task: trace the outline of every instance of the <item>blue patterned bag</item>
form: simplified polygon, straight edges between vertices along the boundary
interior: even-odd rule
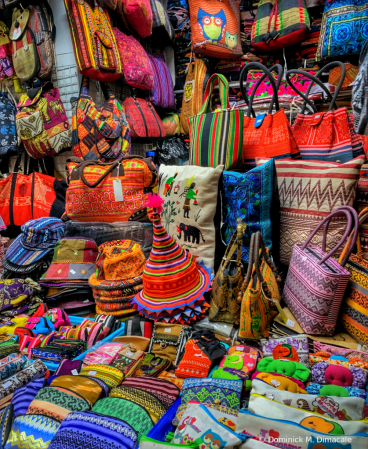
[[[365,0],[333,0],[326,1],[322,20],[320,36],[315,60],[319,61],[325,58],[349,55],[349,56],[360,53],[365,42],[368,38],[368,2]]]
[[[229,171],[223,171],[222,202],[223,211],[222,216],[222,226],[221,231],[224,242],[228,245],[233,234],[236,230],[237,224],[237,219],[240,217],[247,226],[243,239],[242,259],[245,263],[249,261],[249,247],[251,234],[260,231],[263,237],[265,245],[271,250],[276,263],[278,262],[279,250],[279,202],[277,182],[273,158],[264,164],[254,168],[246,173],[241,173]],[[273,216],[276,220],[270,220]]]

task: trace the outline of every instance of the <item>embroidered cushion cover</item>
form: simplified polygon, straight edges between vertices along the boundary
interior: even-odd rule
[[[302,244],[323,218],[339,206],[353,206],[361,166],[364,161],[364,157],[360,156],[344,164],[320,161],[285,160],[275,161],[280,200],[280,261],[285,264],[289,264],[294,244]],[[333,249],[341,238],[346,228],[346,216],[332,219],[327,238],[327,250]],[[323,230],[319,230],[312,244],[320,247],[322,242]],[[259,158],[257,162],[258,166],[267,160]]]
[[[217,58],[228,59],[242,55],[240,35],[240,17],[239,2],[235,0],[224,0],[220,2],[211,0],[189,0],[189,4],[191,28],[192,51]]]
[[[215,263],[215,258],[217,247],[216,238],[219,234],[218,225],[221,219],[217,214],[217,196],[213,193],[218,191],[219,182],[223,167],[210,168],[193,166],[168,166],[161,164],[160,171],[159,195],[164,199],[163,211],[161,215],[162,223],[166,230],[183,248],[188,250],[193,255],[198,257],[198,262],[203,261],[207,267],[213,267]]]

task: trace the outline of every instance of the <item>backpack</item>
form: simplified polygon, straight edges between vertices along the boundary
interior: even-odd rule
[[[59,91],[52,83],[48,82],[40,89],[35,96],[31,98],[26,94],[22,95],[18,104],[18,112],[16,116],[16,127],[18,135],[22,140],[28,154],[35,159],[41,158],[47,155],[54,155],[58,153],[62,150],[71,146],[71,138],[72,136],[69,124]]]
[[[64,0],[69,22],[74,50],[79,71],[90,78],[99,81],[111,82],[116,80],[122,76],[122,69],[118,50],[115,38],[111,27],[108,10],[102,7],[94,0],[89,2],[95,6],[91,7],[87,1],[73,0]]]
[[[51,321],[54,325],[55,329],[59,329],[60,326],[70,326],[71,324],[68,316],[65,312],[65,311],[59,308],[53,308],[49,310],[44,314],[44,317]]]
[[[53,324],[50,320],[45,317],[30,317],[27,322],[25,328],[30,330],[36,335],[42,334],[46,335],[51,333],[55,331],[55,328]]]
[[[20,151],[18,144],[18,139],[15,120],[17,111],[16,106],[14,102],[12,97],[8,93],[0,92],[0,114],[1,118],[0,131],[0,156],[7,155],[5,154],[14,155]]]
[[[52,72],[54,63],[54,43],[56,31],[53,21],[53,16],[52,11],[47,2],[42,2],[41,4],[31,5],[26,9],[21,9],[15,8],[13,12],[12,19],[13,24],[10,30],[9,37],[12,41],[12,48],[13,64],[16,74],[21,81],[27,81],[32,79],[37,76],[40,78],[49,78]]]

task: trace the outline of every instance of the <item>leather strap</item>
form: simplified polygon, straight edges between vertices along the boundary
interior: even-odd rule
[[[355,228],[351,233],[338,261],[341,265],[341,262],[345,257],[351,245],[354,241],[354,234]],[[356,240],[357,248],[357,252],[356,256],[361,260],[363,259],[362,255],[362,251],[360,237],[359,228]],[[363,224],[364,222],[368,217],[368,207],[365,207],[359,214],[359,226]]]

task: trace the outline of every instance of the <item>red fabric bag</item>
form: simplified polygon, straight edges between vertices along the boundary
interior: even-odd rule
[[[149,138],[151,140],[155,139],[159,140],[166,136],[166,132],[160,118],[157,114],[152,104],[147,99],[128,97],[124,102],[125,111],[131,132],[132,139],[145,139]]]
[[[305,101],[302,108],[301,113],[297,115],[293,127],[294,135],[299,148],[302,159],[318,160],[345,163],[361,155],[364,155],[363,142],[362,138],[354,132],[354,127],[346,107],[338,108],[335,103],[341,87],[345,78],[346,69],[343,63],[337,61],[328,64],[314,76],[308,73],[297,70],[288,70],[286,77],[288,83]],[[312,102],[308,100],[308,95],[313,84],[318,84],[324,91],[330,99],[330,105],[328,112],[317,112],[316,108]],[[329,68],[339,66],[342,71],[340,82],[336,89],[333,98],[327,88],[319,79],[323,72],[328,72]],[[301,73],[312,80],[305,95],[291,82],[290,76],[297,73]],[[314,115],[304,115],[307,102],[314,111]]]

